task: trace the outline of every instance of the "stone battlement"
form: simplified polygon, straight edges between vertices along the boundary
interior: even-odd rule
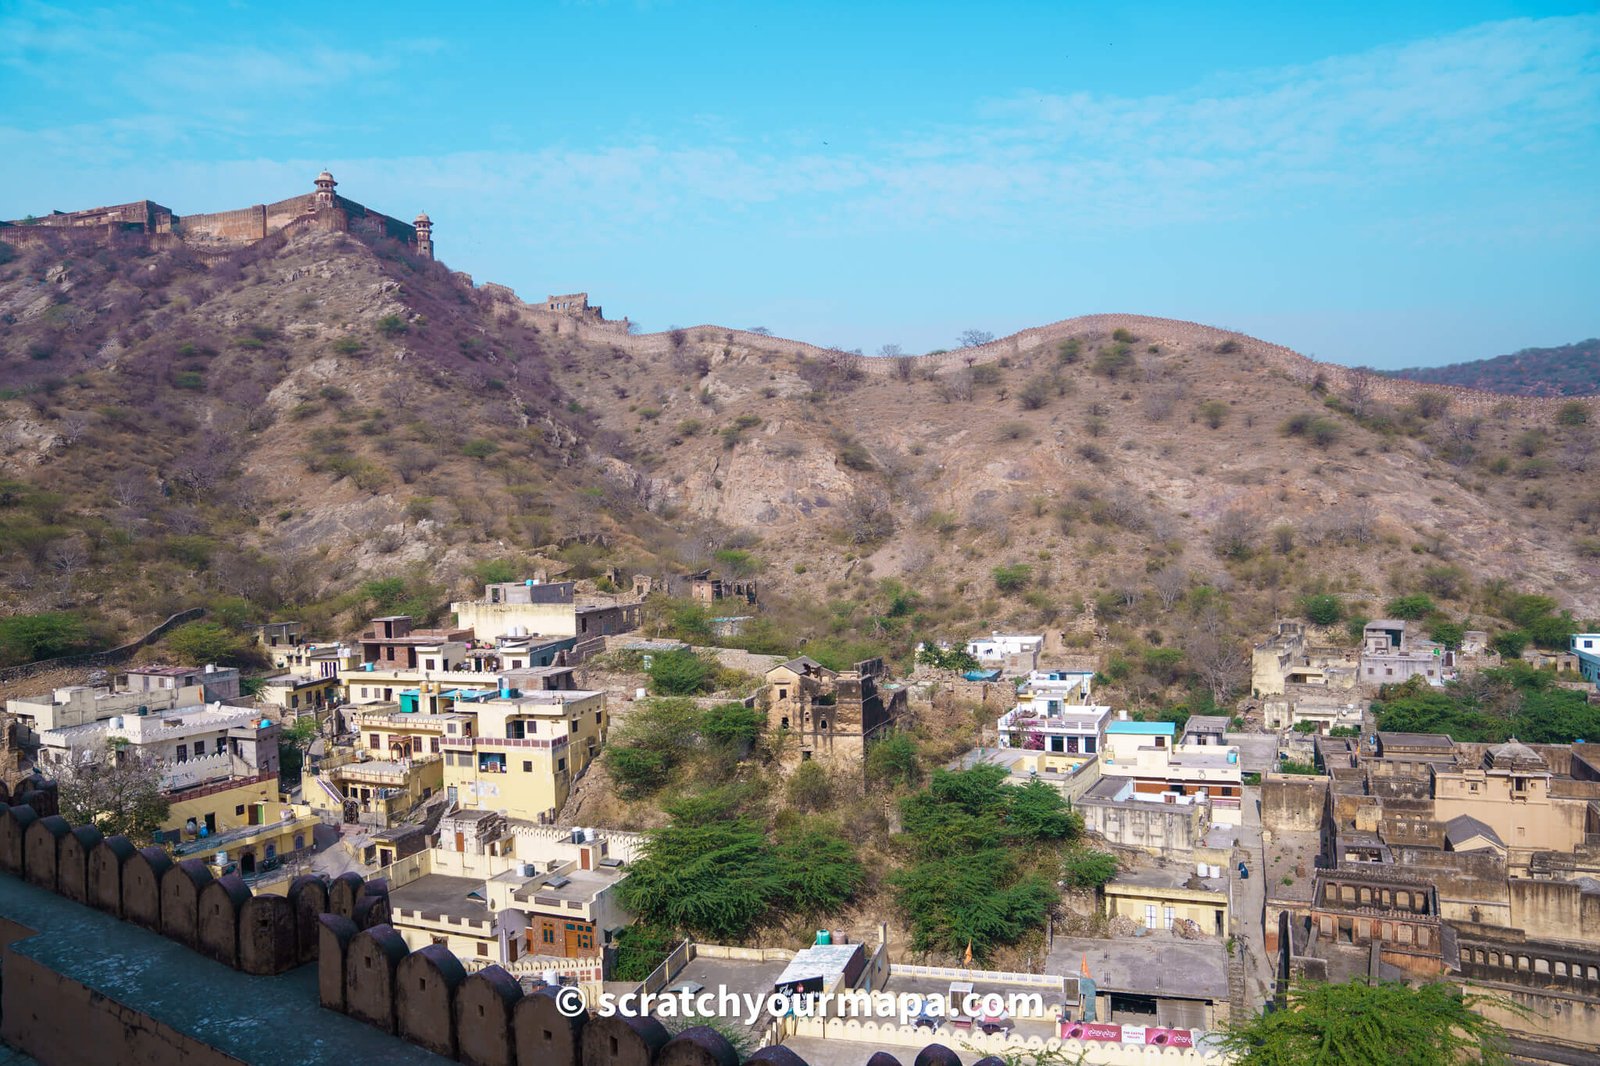
[[[229,211],[181,216],[166,207],[149,200],[72,212],[54,212],[42,217],[0,222],[0,239],[10,243],[28,243],[54,231],[66,230],[110,235],[130,233],[210,251],[229,251],[262,241],[273,235],[307,231],[364,232],[396,240],[411,247],[421,257],[433,259],[432,224],[426,214],[419,214],[413,223],[406,223],[334,193],[337,182],[325,170],[315,181],[316,191],[274,202]]]
[[[1504,395],[1456,386],[1421,383],[1313,359],[1291,349],[1240,333],[1199,323],[1129,314],[1098,314],[1080,316],[1029,329],[977,346],[925,355],[894,357],[864,356],[743,330],[709,324],[650,334],[620,334],[607,330],[593,339],[636,355],[669,356],[687,341],[740,353],[783,352],[797,357],[831,361],[871,376],[952,372],[973,365],[1038,356],[1053,358],[1055,346],[1070,338],[1110,337],[1117,329],[1126,329],[1143,345],[1211,348],[1241,362],[1253,362],[1302,386],[1321,385],[1333,394],[1346,396],[1359,391],[1378,403],[1405,404],[1426,393],[1449,398],[1455,410],[1486,415],[1503,406],[1521,415],[1546,415],[1575,399],[1589,406],[1594,416],[1600,417],[1600,397],[1537,397]],[[586,321],[524,303],[519,309],[543,326],[582,338],[592,328]]]
[[[13,798],[13,806],[0,806],[0,872],[162,935],[234,969],[257,975],[279,974],[316,959],[320,944],[318,918],[330,913],[367,928],[390,921],[387,883],[348,872],[329,883],[312,874],[296,878],[285,895],[254,893],[237,874],[216,878],[202,860],[174,860],[162,847],[137,848],[126,836],[105,837],[94,825],[74,826],[54,812],[57,797],[48,786]]]

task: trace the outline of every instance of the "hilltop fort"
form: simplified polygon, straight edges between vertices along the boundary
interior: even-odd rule
[[[199,250],[232,251],[276,235],[311,230],[342,232],[361,231],[403,242],[424,258],[433,259],[432,222],[423,212],[409,224],[337,194],[335,178],[326,169],[314,179],[315,191],[274,202],[221,212],[180,216],[166,206],[147,200],[70,212],[54,211],[47,216],[0,222],[0,236],[9,243],[26,243],[32,230],[97,230],[106,234],[139,233],[158,239],[176,240]]]

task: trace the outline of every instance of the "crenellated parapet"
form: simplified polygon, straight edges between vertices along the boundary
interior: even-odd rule
[[[203,861],[192,859],[176,861],[161,847],[138,847],[122,834],[106,837],[93,825],[74,826],[58,813],[54,783],[33,784],[25,781],[0,809],[0,871],[178,942],[233,969],[256,975],[275,975],[316,960],[321,944],[319,919],[330,914],[363,929],[386,924],[390,918],[387,881],[347,873],[328,882],[311,874],[294,879],[286,894],[257,894],[234,873],[217,878]]]

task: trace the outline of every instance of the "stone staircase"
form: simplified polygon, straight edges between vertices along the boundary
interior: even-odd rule
[[[1251,1015],[1251,998],[1248,986],[1248,972],[1244,956],[1246,949],[1243,940],[1236,940],[1233,954],[1228,958],[1227,969],[1230,997],[1230,1016],[1234,1019],[1244,1019]]]

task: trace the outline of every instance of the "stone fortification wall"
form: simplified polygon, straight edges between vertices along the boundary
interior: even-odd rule
[[[254,894],[238,875],[214,876],[204,862],[194,858],[175,861],[161,847],[138,848],[124,836],[105,837],[93,826],[73,826],[58,814],[54,785],[37,786],[25,781],[0,809],[0,874],[7,874],[164,935],[223,964],[250,974],[275,975],[316,959],[321,943],[318,918],[331,913],[364,929],[390,921],[387,883],[350,873],[328,882],[310,874],[296,879],[285,894]]]
[[[1522,415],[1546,415],[1573,398],[1511,396],[1453,386],[1419,383],[1311,359],[1293,350],[1237,332],[1192,322],[1128,314],[1103,314],[1080,316],[1025,330],[979,346],[926,355],[889,358],[858,356],[814,345],[708,324],[654,334],[618,334],[520,302],[520,309],[543,328],[611,345],[637,355],[667,356],[687,342],[736,348],[746,352],[777,351],[807,358],[847,361],[864,373],[880,377],[899,373],[901,364],[909,364],[912,373],[941,373],[1037,352],[1053,358],[1055,345],[1069,338],[1108,337],[1120,328],[1132,333],[1143,346],[1218,348],[1229,345],[1227,357],[1242,363],[1253,362],[1307,387],[1320,379],[1333,394],[1347,394],[1359,388],[1377,402],[1407,404],[1423,393],[1449,397],[1454,409],[1487,415],[1503,405]],[[1578,398],[1600,417],[1600,397]]]
[[[526,994],[515,978],[497,964],[469,973],[455,956],[436,944],[411,952],[396,930],[384,925],[361,931],[350,920],[331,915],[323,917],[318,972],[322,1006],[375,1026],[440,1055],[477,1066],[514,1066],[518,1063],[538,1063],[542,1066],[739,1066],[739,1055],[720,1033],[700,1026],[672,1036],[655,1018],[607,1017],[584,1012],[576,987],[540,987]],[[1162,1047],[1134,1048],[1088,1041],[1032,1039],[1025,1048],[1037,1055],[1060,1053],[1093,1064],[1220,1063],[1226,1060],[1216,1052]],[[946,1046],[926,1043],[928,1034],[911,1026],[835,1020],[813,1035],[903,1046],[918,1066],[959,1066],[958,1057]],[[962,1039],[975,1053],[986,1053],[973,1066],[1002,1066],[999,1056],[1019,1049],[1005,1038],[973,1034]],[[746,1065],[805,1066],[803,1059],[785,1047],[764,1047],[745,1060]],[[887,1066],[883,1056],[872,1061]]]

